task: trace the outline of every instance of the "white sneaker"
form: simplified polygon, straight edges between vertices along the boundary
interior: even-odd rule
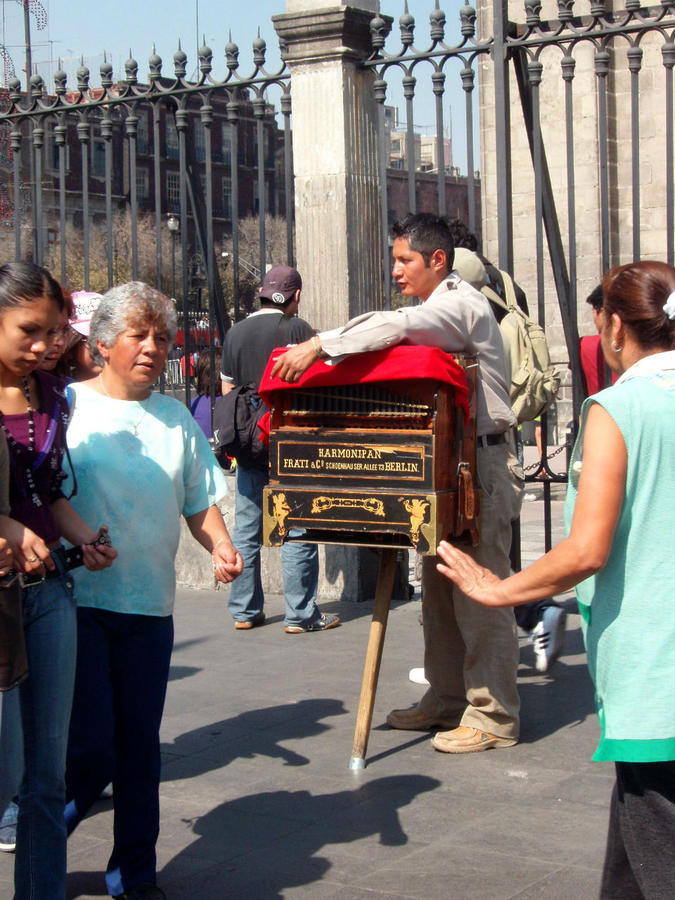
[[[417,668],[412,668],[409,672],[409,681],[414,683],[428,686],[430,682],[426,679],[424,669],[422,666]]]
[[[530,639],[534,648],[536,670],[541,673],[547,672],[563,651],[564,645],[564,636],[566,620],[566,613],[564,609],[558,606],[549,606],[544,608],[540,621],[530,634]]]

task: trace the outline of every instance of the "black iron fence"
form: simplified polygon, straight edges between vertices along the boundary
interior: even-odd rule
[[[405,104],[404,136],[409,210],[418,211],[416,143],[420,85],[434,96],[437,211],[446,215],[448,168],[443,164],[447,98],[463,93],[468,226],[478,236],[482,220],[474,191],[480,174],[484,223],[496,218],[490,253],[495,252],[495,263],[512,274],[515,261],[523,270],[523,249],[529,261],[528,297],[536,297],[537,320],[552,334],[562,331],[560,362],[570,360],[569,401],[560,405],[558,440],[571,441],[585,389],[579,354],[578,302],[581,286],[588,294],[608,267],[647,255],[673,261],[675,231],[673,215],[673,67],[675,63],[675,2],[668,0],[646,8],[637,0],[626,0],[624,10],[611,9],[605,0],[557,0],[557,18],[541,19],[541,0],[525,0],[519,15],[507,0],[480,3],[481,18],[467,1],[450,25],[437,0],[429,17],[428,37],[416,46],[416,22],[406,7],[398,22],[399,44],[390,35],[392,19],[377,15],[371,22],[373,54],[364,64],[375,72],[374,92],[379,105],[379,136],[382,183],[391,148],[391,123],[388,119],[387,96],[394,74],[400,82]],[[527,481],[543,483],[545,546],[551,548],[551,485],[567,476],[553,473],[548,446],[548,416],[542,418],[540,459],[527,470]],[[381,203],[383,258],[388,261],[389,201],[385,190]],[[526,215],[525,239],[519,233],[521,251],[514,258],[514,236]],[[514,195],[523,194],[522,180],[531,185],[514,214]],[[481,119],[476,115],[476,87],[481,91]],[[385,270],[386,296],[391,297],[390,274]],[[483,171],[474,174],[479,146]],[[581,217],[583,233],[581,242],[577,233]]]
[[[23,93],[18,79],[10,80],[0,109],[0,163],[7,185],[2,205],[4,256],[27,257],[51,267],[70,287],[101,290],[118,281],[141,278],[171,293],[185,312],[202,295],[221,341],[230,317],[238,318],[254,287],[248,273],[264,271],[268,253],[267,229],[270,216],[286,219],[284,247],[274,250],[285,261],[293,259],[292,217],[286,213],[292,202],[289,77],[283,62],[276,73],[265,70],[266,43],[258,37],[253,45],[253,72],[245,76],[239,72],[238,47],[230,41],[226,48],[226,79],[215,79],[211,50],[204,45],[199,52],[199,80],[187,80],[187,55],[179,48],[174,57],[173,77],[162,75],[162,60],[154,53],[149,57],[147,82],[139,82],[137,61],[128,59],[123,79],[116,80],[109,62],[100,67],[100,86],[92,87],[87,67],[77,69],[77,85],[68,85],[64,71],[56,72],[53,86],[47,86],[39,75],[32,75],[29,94]],[[244,219],[255,220],[257,234],[245,249],[256,256],[252,263],[239,251]],[[282,124],[267,94],[274,91]]]

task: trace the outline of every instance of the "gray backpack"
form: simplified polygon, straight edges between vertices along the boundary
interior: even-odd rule
[[[510,399],[513,411],[519,423],[534,420],[554,403],[560,384],[559,372],[551,363],[550,353],[543,328],[529,318],[517,304],[513,282],[509,274],[501,270],[506,299],[502,299],[491,287],[485,285],[480,289],[490,302],[506,312],[499,325],[510,365]]]

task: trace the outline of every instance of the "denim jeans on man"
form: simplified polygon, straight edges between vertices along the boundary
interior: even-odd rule
[[[114,820],[114,845],[106,873],[107,890],[112,896],[119,895],[141,883],[156,881],[156,843],[159,832],[160,726],[166,693],[173,640],[173,620],[171,616],[163,617],[121,613],[80,606],[77,611],[78,633],[77,670],[68,748],[66,825],[69,833],[77,826],[108,783],[113,782]]]
[[[76,615],[72,575],[63,572],[60,576],[30,587],[21,592],[29,672],[28,678],[18,687],[24,743],[24,772],[19,792],[19,810],[15,867],[15,900],[33,900],[37,898],[62,898],[66,889],[66,830],[64,820],[66,752],[75,668],[76,640]]]
[[[237,466],[236,478],[235,524],[232,541],[244,560],[244,571],[231,585],[227,608],[236,621],[252,620],[263,611],[264,597],[261,576],[260,551],[262,540],[262,501],[263,489],[268,480],[267,472],[260,469]],[[318,549],[316,545],[301,543],[284,543],[282,550],[282,564],[283,586],[286,604],[285,625],[309,624],[320,618],[321,614],[315,602],[318,583]]]

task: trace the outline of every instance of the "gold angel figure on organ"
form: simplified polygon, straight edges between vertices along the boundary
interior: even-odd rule
[[[285,493],[281,493],[272,495],[273,509],[272,514],[277,523],[279,535],[282,536],[286,534],[285,521],[291,510],[291,508],[287,501]]]
[[[427,510],[429,506],[429,502],[417,498],[409,499],[399,498],[402,502],[404,507],[410,516],[411,538],[412,542],[416,546],[419,540],[419,530],[425,519]]]

